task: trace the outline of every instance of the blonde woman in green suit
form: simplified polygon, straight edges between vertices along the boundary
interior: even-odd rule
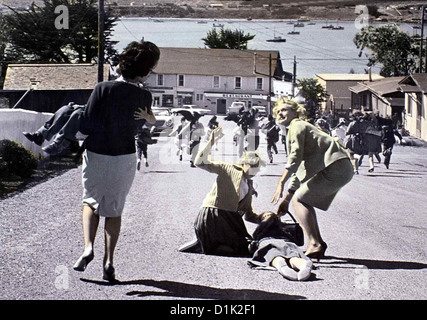
[[[306,255],[311,258],[323,259],[327,246],[321,236],[314,207],[326,211],[340,189],[352,179],[354,173],[349,153],[340,143],[338,139],[333,138],[305,120],[305,108],[293,100],[282,98],[276,102],[274,109],[277,124],[288,127],[287,140],[287,164],[273,196],[271,202],[275,204],[282,198],[285,183],[289,180],[288,189],[277,210],[278,215],[287,212],[291,201],[296,216],[300,223],[307,239]]]

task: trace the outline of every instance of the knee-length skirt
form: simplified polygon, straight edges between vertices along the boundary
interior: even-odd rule
[[[121,216],[124,208],[126,198],[132,185],[136,171],[136,153],[116,156],[102,155],[86,150],[83,155],[82,173],[83,195],[83,204],[87,205],[94,209],[99,216],[108,217],[117,217]]]
[[[228,211],[210,207],[202,207],[199,212],[194,225],[196,235],[201,245],[203,254],[214,254],[219,247],[223,245],[233,249],[234,254],[239,255],[248,256],[249,254],[248,246],[251,240],[251,237],[247,231],[245,224],[240,214],[237,212]]]
[[[354,169],[349,159],[348,158],[344,158],[333,163],[302,184],[295,193],[295,195],[300,201],[322,210],[326,211],[328,209],[339,190],[345,185],[350,182],[354,175]]]

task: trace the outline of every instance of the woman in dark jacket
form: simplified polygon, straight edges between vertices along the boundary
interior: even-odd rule
[[[127,196],[132,184],[136,171],[136,157],[135,136],[138,127],[146,122],[153,123],[157,120],[151,111],[152,97],[150,92],[141,88],[141,84],[156,65],[160,56],[160,50],[152,42],[131,42],[120,56],[120,67],[121,77],[113,81],[102,82],[96,85],[89,99],[80,124],[80,131],[88,136],[84,142],[85,151],[83,155],[82,173],[83,187],[83,206],[82,219],[84,238],[84,252],[74,265],[75,271],[84,271],[87,265],[94,257],[94,242],[100,217],[105,217],[105,251],[103,264],[104,268],[104,280],[114,281],[115,277],[113,262],[114,251],[118,240],[121,224],[121,217]]]

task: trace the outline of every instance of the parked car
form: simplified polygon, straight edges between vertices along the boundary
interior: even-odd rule
[[[233,102],[229,108],[228,107],[227,113],[229,114],[233,113],[237,114],[241,108],[246,106],[246,103],[244,102]]]
[[[253,106],[252,107],[252,108],[256,108],[258,111],[258,115],[261,116],[267,116],[267,108],[265,106],[259,105],[255,105]]]
[[[233,113],[239,113],[239,110],[246,105],[245,102],[233,102],[229,108],[228,109],[228,114]],[[267,111],[265,106],[259,105],[254,105],[251,107],[258,110],[258,116],[265,116],[267,115]]]
[[[207,108],[199,108],[195,105],[183,105],[182,107],[174,108],[170,109],[172,110],[170,111],[174,113],[180,110],[189,110],[197,112],[202,115],[206,115],[211,113],[211,110]]]
[[[151,132],[154,133],[160,133],[164,131],[168,133],[169,133],[173,130],[174,124],[174,119],[169,110],[170,109],[158,107],[152,107],[152,111],[156,118],[156,121],[154,125],[151,125],[147,124],[148,127],[151,128]]]

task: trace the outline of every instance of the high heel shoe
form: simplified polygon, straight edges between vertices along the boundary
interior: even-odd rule
[[[110,282],[114,282],[116,281],[115,274],[115,270],[111,263],[109,263],[104,266],[103,275],[103,279],[108,281]]]
[[[92,261],[94,257],[94,253],[92,252],[88,255],[84,256],[84,254],[77,260],[73,267],[74,270],[77,271],[84,272],[88,264]]]
[[[327,244],[324,242],[322,242],[320,247],[318,250],[307,253],[305,253],[307,257],[308,257],[311,259],[317,259],[317,262],[319,262],[319,260],[324,258],[325,256],[325,252],[327,248]]]

